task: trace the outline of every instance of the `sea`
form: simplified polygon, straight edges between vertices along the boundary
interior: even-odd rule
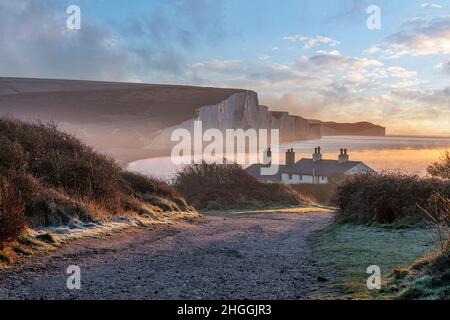
[[[450,151],[450,137],[401,136],[370,137],[368,136],[327,136],[319,139],[304,141],[298,141],[283,144],[280,149],[283,154],[288,149],[293,148],[296,153],[296,160],[303,158],[311,158],[315,148],[320,146],[323,155],[323,159],[337,159],[341,148],[347,149],[351,160],[358,161],[362,161],[378,172],[384,171],[399,170],[406,173],[417,174],[421,176],[426,176],[427,172],[427,167],[441,158],[445,151]],[[129,171],[137,172],[165,179],[172,179],[182,167],[178,165],[174,165],[170,157],[160,157],[135,161],[128,164]]]

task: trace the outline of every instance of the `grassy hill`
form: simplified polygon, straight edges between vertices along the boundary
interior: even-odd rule
[[[19,235],[27,225],[32,227],[66,225],[75,220],[88,221],[99,220],[118,215],[135,214],[145,214],[160,218],[174,213],[193,212],[195,211],[173,188],[163,181],[125,171],[110,157],[97,152],[74,137],[61,131],[53,124],[30,123],[12,119],[0,118],[0,242],[12,240]]]

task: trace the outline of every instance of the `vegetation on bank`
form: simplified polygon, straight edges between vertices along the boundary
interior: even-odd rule
[[[435,163],[428,168],[429,177],[422,178],[417,175],[408,174],[397,171],[393,172],[384,172],[380,174],[365,173],[349,177],[338,186],[333,201],[338,210],[336,220],[340,223],[375,224],[416,224],[431,221],[442,214],[446,209],[442,205],[450,196],[450,153],[446,152],[440,161]],[[435,200],[440,199],[441,205]]]
[[[396,269],[391,273],[387,279],[388,282],[387,287],[382,293],[383,296],[396,299],[411,300],[415,299],[430,300],[450,300],[450,249],[429,255],[424,258],[418,260],[409,267]]]
[[[223,165],[204,162],[200,164],[194,164],[186,166],[177,174],[174,185],[177,190],[186,198],[188,202],[198,209],[208,209],[206,210],[223,209],[258,208],[267,206],[294,205],[301,205],[309,202],[305,198],[288,186],[280,183],[267,183],[261,182],[247,173],[240,165],[234,164],[227,164]]]
[[[342,283],[347,290],[353,293],[353,297],[412,299],[449,299],[450,281],[449,229],[450,225],[450,153],[446,152],[440,161],[435,163],[428,168],[429,177],[424,178],[399,172],[390,172],[379,174],[363,174],[349,177],[338,186],[333,200],[338,210],[335,215],[336,223],[330,228],[322,233],[316,240],[319,263],[334,263],[343,276]],[[384,274],[389,273],[384,282],[382,290],[370,292],[366,289],[363,275],[367,267],[372,264],[381,266]]]
[[[439,251],[419,260],[408,268],[395,270],[388,279],[389,283],[387,294],[399,299],[441,299],[450,300],[450,238],[449,234],[450,218],[450,200],[439,195],[435,197],[434,201],[433,212],[423,209],[431,222],[434,226],[435,235],[434,239],[438,245]]]
[[[339,209],[336,215],[336,220],[340,223],[373,224],[403,224],[412,225],[423,222],[424,216],[421,208],[428,208],[430,199],[436,192],[450,196],[450,182],[434,178],[421,178],[416,175],[411,175],[398,172],[388,172],[379,174],[360,174],[348,178],[337,188],[334,200],[335,206]]]
[[[366,272],[369,266],[376,265],[380,267],[382,278],[386,277],[395,270],[411,264],[415,261],[433,252],[436,248],[436,244],[425,230],[421,228],[392,228],[350,224],[334,224],[315,234],[312,240],[314,245],[313,258],[320,269],[335,270],[334,284],[342,289],[345,298],[360,299],[382,299],[378,290],[368,290],[367,285],[367,280],[370,275]],[[382,289],[386,289],[387,281],[383,282]]]
[[[0,123],[0,243],[16,239],[20,236],[26,226],[34,227],[43,226],[66,225],[74,221],[94,221],[117,215],[136,214],[161,217],[170,212],[190,212],[195,210],[171,186],[162,181],[149,177],[125,171],[110,157],[97,152],[74,137],[61,131],[54,124],[31,123],[1,118]]]
[[[336,192],[337,186],[339,185],[339,181],[332,181],[328,184],[309,184],[291,185],[292,189],[301,194],[309,199],[313,202],[328,206],[333,204],[332,200]]]

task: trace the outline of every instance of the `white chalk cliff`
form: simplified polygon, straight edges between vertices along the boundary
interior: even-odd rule
[[[245,130],[250,129],[280,129],[280,141],[283,142],[302,140],[320,137],[320,127],[309,124],[308,120],[298,116],[293,116],[286,112],[275,112],[269,111],[267,106],[263,106],[259,105],[257,93],[252,91],[243,91],[234,94],[217,104],[198,108],[193,118],[176,125],[159,131],[156,136],[149,140],[148,148],[160,148],[173,146],[170,142],[171,135],[174,130],[181,128],[188,129],[193,135],[194,121],[198,120],[202,122],[203,130],[212,129],[218,129],[224,133],[228,129],[241,129]]]

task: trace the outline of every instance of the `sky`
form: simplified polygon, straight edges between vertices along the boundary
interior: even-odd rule
[[[260,103],[274,110],[282,110],[308,118],[344,122],[370,121],[387,127],[388,134],[450,135],[450,0],[427,2],[423,0],[247,0],[135,0],[131,1],[113,0],[0,0],[0,76],[98,80],[243,88],[258,92]],[[81,30],[69,30],[65,24],[69,14],[65,11],[69,5],[78,5],[81,10]],[[371,15],[366,9],[374,5],[380,9],[380,29],[368,28],[367,21]]]

